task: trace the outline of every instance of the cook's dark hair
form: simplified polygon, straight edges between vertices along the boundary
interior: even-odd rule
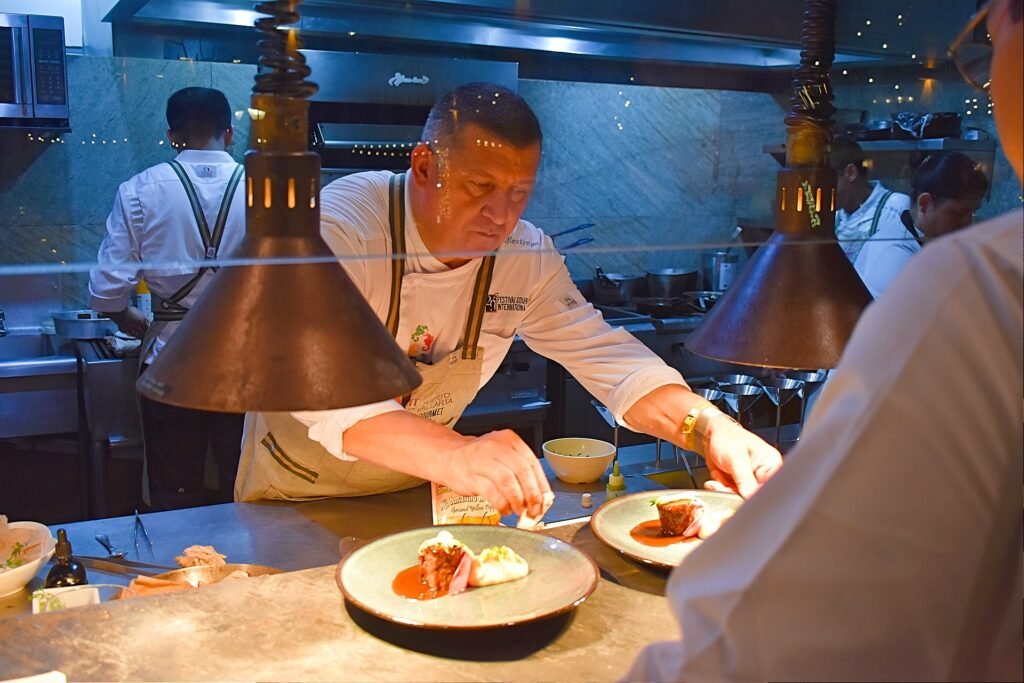
[[[912,198],[915,202],[920,195],[926,192],[939,198],[952,199],[979,199],[984,196],[988,188],[988,179],[975,162],[960,152],[944,152],[927,156],[916,170],[911,181]]]
[[[230,106],[225,95],[219,90],[201,87],[189,87],[176,91],[167,101],[166,116],[169,129],[193,141],[203,141],[220,138],[231,125],[231,115]]]
[[[428,144],[443,143],[455,135],[459,125],[475,124],[484,130],[520,148],[542,142],[542,134],[539,122],[531,108],[522,97],[508,89],[496,84],[479,82],[462,85],[449,92],[432,107],[424,127],[423,138]]]
[[[837,173],[841,173],[849,164],[855,165],[862,174],[866,171],[865,163],[865,155],[859,144],[852,137],[845,135],[836,135],[833,139],[830,150],[830,164]]]

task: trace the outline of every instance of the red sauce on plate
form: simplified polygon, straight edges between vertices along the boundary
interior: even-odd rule
[[[654,547],[664,547],[678,543],[682,543],[695,542],[699,540],[697,537],[673,536],[663,535],[661,531],[661,524],[659,519],[654,519],[643,522],[637,525],[630,530],[630,535],[634,540],[643,545]]]
[[[447,595],[447,591],[439,592],[430,590],[420,577],[420,568],[418,564],[401,570],[395,577],[392,584],[393,593],[405,598],[419,600],[429,600]]]

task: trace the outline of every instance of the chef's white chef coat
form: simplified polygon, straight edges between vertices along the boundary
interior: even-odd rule
[[[879,180],[869,181],[872,190],[866,200],[854,211],[848,214],[843,208],[836,211],[836,235],[844,252],[852,263],[854,263],[865,242],[871,235],[871,227],[877,210],[883,198],[889,191]],[[911,202],[909,195],[895,192],[889,196],[881,210],[876,233],[889,226],[902,226],[900,219],[902,212],[910,208]]]
[[[517,334],[535,351],[560,363],[620,419],[639,398],[660,386],[685,383],[681,375],[626,331],[609,325],[578,291],[551,240],[532,224],[521,219],[499,250],[485,308],[479,345],[484,350],[481,386],[495,373]],[[321,233],[378,316],[386,320],[391,284],[391,240],[388,219],[389,172],[367,172],[347,176],[331,183],[321,191]],[[453,270],[436,259],[424,245],[410,208],[406,210],[406,231],[409,255],[406,263],[397,342],[413,358],[429,363],[446,357],[457,348],[465,326],[479,258]],[[356,459],[344,452],[343,433],[358,421],[403,408],[396,400],[356,408],[291,413],[309,428],[308,436],[338,458]],[[405,206],[411,207],[407,186]]]
[[[666,593],[681,624],[683,641],[655,644],[642,651],[627,680],[746,681],[777,680],[1023,680],[1022,661],[1022,421],[1022,324],[1024,213],[1017,211],[938,240],[911,262],[886,293],[862,317],[797,446],[782,469],[670,577]]]
[[[879,228],[878,232],[865,242],[854,264],[855,268],[873,297],[877,299],[889,286],[914,254],[920,251],[921,245],[900,220],[896,223],[888,223]]]
[[[111,212],[106,221],[106,234],[98,253],[99,266],[90,272],[90,307],[98,312],[118,312],[127,307],[141,276],[153,294],[167,299],[185,284],[199,270],[193,263],[204,260],[206,254],[195,218],[181,182],[169,164],[162,163],[151,167],[121,184]],[[182,150],[176,158],[191,180],[209,225],[214,226],[224,193],[237,163],[226,151]],[[222,257],[233,252],[243,240],[245,229],[244,177],[233,197],[218,254]],[[151,363],[178,326],[177,321],[164,324],[143,362]],[[210,280],[211,274],[207,274],[181,303],[187,308],[191,307]]]

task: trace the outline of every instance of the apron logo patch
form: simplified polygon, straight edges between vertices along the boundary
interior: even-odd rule
[[[197,177],[202,178],[211,178],[216,177],[216,168],[212,166],[208,165],[200,165],[195,167],[194,166]]]
[[[565,310],[570,310],[578,306],[580,302],[579,302],[571,295],[566,295],[559,299],[559,303],[563,306]]]
[[[485,311],[489,313],[504,311],[525,311],[530,300],[529,297],[519,296],[506,296],[498,294],[488,294],[485,306]]]

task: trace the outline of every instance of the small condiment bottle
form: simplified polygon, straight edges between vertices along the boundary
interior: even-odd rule
[[[72,547],[63,528],[57,531],[57,539],[55,559],[55,564],[48,573],[44,583],[44,588],[69,587],[67,586],[86,585],[88,581],[84,567],[72,558]]]
[[[606,487],[606,497],[609,501],[614,498],[625,494],[626,490],[624,479],[620,472],[617,458],[613,464],[613,472],[609,476],[608,483]]]

